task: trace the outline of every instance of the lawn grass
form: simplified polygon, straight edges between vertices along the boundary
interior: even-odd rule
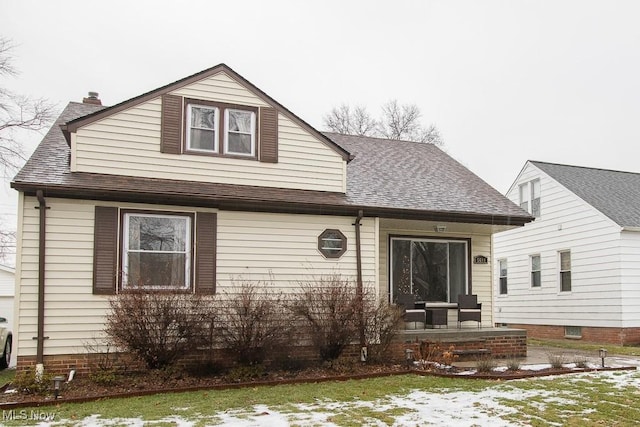
[[[112,425],[128,424],[127,419],[141,419],[137,424],[151,422],[155,425],[176,425],[175,416],[199,426],[221,423],[226,415],[239,419],[260,418],[260,412],[278,413],[290,420],[290,425],[319,425],[310,417],[314,411],[329,414],[327,420],[339,426],[382,425],[393,425],[397,417],[413,413],[415,409],[393,403],[393,396],[405,396],[417,390],[425,393],[424,403],[428,406],[434,398],[459,399],[461,394],[470,394],[478,399],[488,394],[498,395],[494,400],[513,412],[499,412],[504,420],[521,425],[543,426],[552,424],[574,426],[635,425],[640,416],[640,371],[621,371],[562,376],[551,379],[540,378],[505,382],[408,375],[339,382],[250,387],[245,389],[215,390],[105,400],[81,404],[62,404],[56,407],[36,409],[40,414],[55,414],[55,421],[63,421],[63,425],[96,424],[87,418],[98,415],[100,419],[109,419]],[[473,413],[496,414],[496,409],[478,404]],[[24,420],[10,421],[4,418],[4,425],[26,425]],[[624,378],[624,382],[614,382],[615,377]]]
[[[569,340],[548,340],[529,338],[527,341],[529,345],[562,348],[590,351],[597,353],[600,348],[605,348],[609,355],[617,355],[640,356],[640,347],[632,346],[619,346],[607,344],[601,344],[591,343]]]
[[[2,386],[13,380],[17,371],[13,368],[9,369],[5,369],[1,371],[0,372],[0,386]]]

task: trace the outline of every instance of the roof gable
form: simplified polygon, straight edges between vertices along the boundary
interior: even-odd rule
[[[530,163],[548,175],[569,190],[622,227],[640,227],[640,174],[636,173],[585,167],[550,163],[537,161],[530,161]]]
[[[347,162],[351,159],[350,154],[307,123],[229,67],[225,64],[220,64],[179,80],[117,104],[100,110],[88,115],[74,119],[60,126],[68,144],[70,140],[70,134],[76,131],[81,127],[109,116],[113,114],[143,103],[194,84],[217,74],[223,74],[227,76],[241,87],[250,92],[265,103],[275,109],[314,136],[337,153]]]

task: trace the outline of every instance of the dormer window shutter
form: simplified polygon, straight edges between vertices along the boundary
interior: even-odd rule
[[[162,96],[161,119],[161,152],[171,154],[181,154],[182,125],[183,107],[182,97],[174,95],[166,94]]]
[[[259,110],[259,125],[260,147],[260,154],[259,159],[261,162],[278,163],[278,114],[276,108],[267,108],[261,107]]]

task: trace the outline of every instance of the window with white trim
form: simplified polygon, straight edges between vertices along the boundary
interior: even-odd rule
[[[186,121],[187,125],[185,149],[189,152],[207,154],[237,156],[256,158],[257,134],[257,109],[253,108],[206,101],[189,100],[186,105]]]
[[[501,295],[505,295],[508,293],[507,280],[508,268],[506,259],[498,259],[499,269],[499,291]]]
[[[530,259],[531,274],[530,272],[531,279],[531,287],[541,287],[541,260],[540,255],[532,255]]]
[[[559,272],[560,292],[569,292],[572,290],[571,275],[571,254],[569,250],[559,252]]]
[[[531,181],[524,183],[519,186],[519,203],[520,207],[535,217],[540,217],[541,211],[541,200],[540,196],[541,190],[539,178]]]
[[[467,240],[414,238],[406,237],[395,237],[391,239],[390,252],[390,285],[393,298],[401,294],[411,294],[421,301],[454,303],[458,301],[458,295],[468,293],[468,267],[469,257],[468,248],[469,244]]]
[[[218,122],[219,108],[212,106],[193,104],[188,104],[187,113],[187,122],[188,126],[187,135],[187,150],[218,153]]]
[[[143,213],[124,213],[123,218],[123,246],[122,257],[123,279],[123,289],[134,288],[185,290],[190,288],[191,254],[191,231],[192,217],[184,215],[174,215]]]
[[[251,111],[227,108],[225,111],[225,143],[224,147],[225,153],[229,154],[247,156],[255,156],[255,144],[256,114]]]

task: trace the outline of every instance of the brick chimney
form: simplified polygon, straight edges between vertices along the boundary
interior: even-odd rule
[[[98,105],[102,105],[101,100],[98,98],[99,94],[98,92],[94,92],[90,91],[87,97],[83,98],[83,103],[90,104]]]

